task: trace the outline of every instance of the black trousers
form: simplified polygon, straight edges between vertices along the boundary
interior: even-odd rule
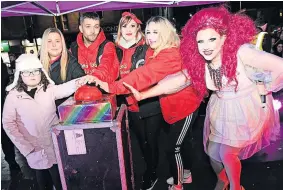
[[[156,171],[158,164],[159,154],[158,143],[160,132],[164,126],[168,125],[164,120],[162,114],[157,114],[149,117],[143,118],[141,118],[139,112],[129,112],[129,122],[131,134],[131,138],[133,142],[136,140],[141,151],[141,155],[144,159],[144,160],[146,167],[145,175],[151,175],[156,173]],[[133,149],[133,157],[135,163],[136,158],[134,157],[138,157],[138,151]],[[138,170],[142,171],[142,168],[138,168]],[[138,161],[136,161],[136,163],[142,164]],[[139,167],[138,165],[136,168]]]
[[[170,171],[174,179],[174,184],[178,185],[182,184],[183,176],[183,170],[186,169],[190,169],[191,167],[190,149],[188,145],[191,143],[187,143],[190,139],[191,131],[192,126],[198,114],[198,110],[196,111],[185,118],[173,124],[171,124],[169,130],[167,138],[168,138],[167,143],[167,150],[166,152],[169,163],[170,169]],[[186,145],[184,145],[184,140],[185,142],[186,140]],[[183,160],[185,160],[185,165],[183,161]]]
[[[59,172],[58,167],[57,165],[53,165],[51,168],[47,169],[39,170],[35,170],[36,174],[36,176],[38,184],[39,190],[53,190],[53,185],[55,186],[56,190],[62,190],[62,189]]]
[[[3,126],[1,126],[1,139],[2,149],[4,153],[5,157],[4,158],[8,163],[10,167],[14,167],[12,166],[17,165],[15,158],[15,147],[11,140],[10,139],[7,135],[4,129],[3,130]]]
[[[17,166],[17,164],[15,160],[15,147],[11,140],[10,139],[7,135],[4,129],[3,130],[2,115],[1,117],[1,139],[2,149],[4,153],[5,157],[4,158],[8,163],[10,167]],[[3,108],[5,100],[6,95],[5,94],[5,90],[2,89],[1,96],[1,112],[3,115]]]

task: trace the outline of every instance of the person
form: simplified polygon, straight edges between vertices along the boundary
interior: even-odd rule
[[[5,101],[3,112],[3,127],[8,136],[26,159],[29,166],[35,170],[38,184],[40,190],[53,189],[52,184],[48,184],[46,174],[50,173],[53,183],[57,190],[62,189],[52,140],[51,135],[51,127],[59,122],[56,112],[55,99],[59,99],[71,95],[80,86],[88,82],[88,76],[75,79],[61,85],[56,86],[49,76],[47,72],[43,67],[40,61],[35,55],[29,54],[22,54],[16,61],[16,70],[13,83],[7,86],[6,90],[9,91]]]
[[[279,40],[279,41],[275,43],[273,47],[273,51],[274,53],[273,54],[282,58],[283,58],[283,40]]]
[[[4,157],[5,161],[8,163],[10,171],[10,175],[13,182],[13,178],[14,180],[16,175],[17,176],[21,171],[20,167],[16,161],[15,156],[15,147],[14,145],[7,135],[3,127],[3,123],[1,119],[1,143],[3,152],[5,156]],[[7,85],[8,85],[10,80],[9,77],[6,64],[4,63],[2,57],[1,60],[1,112],[3,116],[3,108],[6,96],[6,91],[5,89]]]
[[[158,164],[159,154],[158,141],[161,129],[166,127],[166,124],[162,116],[160,105],[158,98],[149,99],[138,104],[132,95],[122,95],[118,97],[121,103],[127,103],[129,112],[128,112],[130,128],[132,132],[131,136],[133,157],[134,162],[133,162],[135,169],[134,169],[136,181],[136,188],[139,189],[139,177],[141,172],[143,174],[142,189],[152,189],[157,181],[157,177],[156,172]],[[117,47],[116,48],[117,55],[120,62],[120,73],[119,78],[123,78],[136,69],[145,64],[145,60],[152,54],[152,50],[145,43],[144,35],[141,30],[141,26],[142,22],[132,13],[128,12],[124,12],[119,22],[117,38],[115,42]],[[143,160],[140,160],[141,154],[144,159],[146,166],[146,171],[141,167]],[[135,146],[135,142],[137,139],[140,149],[139,151]]]
[[[278,91],[283,88],[283,60],[276,56],[256,49],[255,46],[250,44],[251,41],[255,35],[256,31],[253,21],[245,15],[233,14],[223,7],[213,7],[204,9],[196,13],[187,23],[183,29],[182,33],[183,37],[180,49],[185,68],[185,72],[180,72],[168,77],[152,88],[140,94],[132,85],[128,86],[138,99],[164,94],[169,94],[173,93],[183,85],[185,85],[186,79],[189,75],[191,84],[197,91],[200,97],[203,97],[207,92],[206,88],[213,91],[207,107],[207,112],[204,125],[204,138],[203,140],[205,152],[209,155],[212,167],[218,177],[218,181],[214,190],[220,190],[227,189],[230,183],[230,190],[241,190],[245,188],[240,185],[241,167],[240,159],[247,159],[263,148],[269,145],[271,140],[275,140],[280,130],[279,115],[274,109],[273,104],[273,98],[271,92]],[[256,69],[269,71],[273,80],[266,85],[266,104],[265,108],[261,108],[261,101],[257,89],[256,82],[252,79]]]
[[[149,45],[153,49],[153,53],[146,62],[146,64],[136,69],[120,80],[110,84],[96,79],[96,84],[98,85],[107,92],[115,94],[129,94],[130,90],[123,84],[125,82],[139,90],[143,90],[152,86],[168,75],[182,70],[182,62],[179,49],[180,40],[175,28],[173,26],[165,17],[157,16],[148,20],[146,26],[146,40]],[[162,113],[165,120],[170,126],[168,134],[167,156],[168,158],[171,173],[173,177],[173,185],[168,186],[170,190],[176,190],[183,189],[184,173],[182,154],[183,140],[188,133],[188,129],[193,125],[194,121],[197,116],[198,110],[201,100],[197,95],[194,89],[190,86],[177,93],[166,96],[159,96]]]
[[[52,80],[57,85],[62,84],[69,81],[80,77],[85,76],[85,73],[81,66],[73,56],[69,52],[66,47],[64,36],[60,30],[56,28],[49,28],[44,31],[42,38],[42,43],[40,51],[40,60],[44,68],[47,72]],[[56,105],[57,107],[67,99],[67,97],[65,98],[56,100]]]
[[[88,12],[80,14],[79,23],[79,28],[80,32],[77,36],[76,41],[71,44],[70,49],[72,54],[78,61],[84,70],[86,74],[92,75],[100,79],[108,82],[112,82],[116,80],[118,76],[119,72],[119,65],[115,49],[115,45],[107,39],[100,25],[100,19],[98,14],[94,12]]]

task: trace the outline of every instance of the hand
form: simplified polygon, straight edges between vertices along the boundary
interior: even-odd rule
[[[86,84],[87,83],[92,83],[96,81],[97,80],[99,80],[97,78],[91,75],[88,75],[84,76],[80,78],[76,81],[76,84],[78,88]]]
[[[130,85],[124,82],[123,81],[123,85],[125,85],[132,93],[137,101],[139,101],[143,100],[143,98],[142,93],[141,93],[134,88]]]
[[[98,86],[106,92],[109,93],[109,86],[107,82],[104,82],[98,79],[95,80],[96,86]]]
[[[94,76],[90,75],[86,75],[88,76],[85,76],[88,84],[93,83],[97,80],[98,80],[98,78]]]

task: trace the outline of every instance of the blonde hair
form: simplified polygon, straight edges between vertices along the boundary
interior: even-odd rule
[[[124,16],[126,17],[121,17],[120,21],[119,22],[118,28],[117,37],[115,41],[115,44],[118,45],[122,36],[121,30],[122,26],[126,24],[127,26],[132,19],[130,16]],[[137,28],[138,26],[137,32],[135,38],[136,36],[136,41],[139,35],[140,34],[143,39],[144,37],[144,35],[141,29],[140,23],[139,25],[137,22]]]
[[[51,33],[56,33],[60,35],[62,44],[62,50],[60,62],[61,70],[60,77],[61,75],[61,80],[64,81],[66,80],[68,59],[68,52],[63,34],[62,33],[59,29],[55,28],[49,28],[45,30],[42,37],[42,43],[40,51],[40,60],[42,64],[44,69],[50,74],[50,58],[48,54],[47,46],[48,40],[48,35]]]
[[[159,16],[153,16],[155,17],[151,17],[147,22],[145,31],[149,30],[148,29],[148,25],[152,22],[158,24],[159,28],[159,34],[158,41],[159,45],[154,51],[154,55],[152,56],[156,56],[161,50],[168,48],[175,47],[179,48],[180,44],[180,39],[178,34],[177,33],[176,29],[169,20],[163,17]],[[146,39],[147,44],[148,44],[148,40]]]

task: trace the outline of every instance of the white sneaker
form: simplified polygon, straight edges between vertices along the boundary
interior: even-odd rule
[[[192,183],[192,176],[190,170],[184,170],[184,174],[183,178],[184,176],[182,183],[189,184],[187,183]],[[171,177],[167,179],[167,184],[172,185],[174,184],[174,180],[173,177]]]

